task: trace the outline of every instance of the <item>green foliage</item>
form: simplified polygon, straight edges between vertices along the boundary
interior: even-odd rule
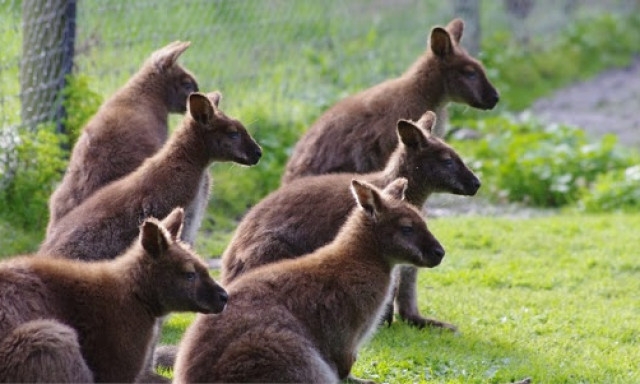
[[[89,76],[80,74],[78,75],[68,75],[66,78],[67,84],[62,92],[63,99],[62,103],[66,112],[66,116],[63,121],[65,132],[68,138],[68,146],[72,149],[83,128],[92,116],[95,114],[102,103],[102,96],[91,89]]]
[[[526,45],[516,42],[507,31],[498,31],[486,37],[483,42],[481,58],[489,71],[489,77],[501,93],[500,108],[519,110],[526,108],[535,100],[568,83],[590,77],[607,68],[623,66],[628,64],[640,45],[640,14],[634,12],[627,15],[618,15],[607,13],[594,16],[568,24],[566,28],[550,42],[548,36],[535,37]]]
[[[596,179],[594,185],[589,189],[584,191],[584,195],[580,202],[580,206],[585,210],[589,212],[604,212],[609,211],[636,212],[640,212],[640,166],[636,165],[625,169],[613,171],[605,174],[599,175]]]
[[[544,125],[534,120],[526,120],[519,123],[503,115],[482,120],[467,121],[467,126],[476,127],[484,136],[480,141],[471,143],[455,143],[455,147],[465,148],[463,153],[471,154],[473,168],[481,174],[484,185],[488,187],[491,195],[504,198],[510,201],[520,201],[539,206],[557,207],[576,202],[585,189],[590,187],[598,176],[625,168],[637,163],[638,155],[619,147],[615,135],[606,135],[601,140],[590,141],[581,129],[560,125]]]
[[[56,182],[65,169],[67,153],[62,147],[66,142],[66,137],[56,133],[54,124],[46,123],[38,126],[35,132],[27,131],[20,132],[10,170],[2,176],[2,187],[0,191],[0,214],[11,223],[29,229],[43,229],[46,224],[48,216],[47,202]]]

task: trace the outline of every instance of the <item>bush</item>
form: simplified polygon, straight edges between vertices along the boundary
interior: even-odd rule
[[[619,211],[626,212],[640,212],[640,165],[636,165],[622,170],[618,170],[604,174],[598,176],[592,188],[585,190],[584,195],[580,203],[580,208],[589,212]]]
[[[5,144],[2,148],[0,190],[0,214],[10,223],[31,230],[42,230],[48,220],[48,199],[65,170],[67,165],[69,152],[87,121],[94,115],[103,99],[88,87],[89,81],[86,76],[68,76],[67,80],[68,84],[62,92],[64,106],[68,116],[63,120],[66,134],[57,133],[55,123],[44,123],[39,125],[35,131],[23,130],[5,130],[0,141]]]
[[[589,190],[597,179],[610,172],[619,172],[637,162],[637,156],[617,146],[617,138],[609,134],[597,141],[589,141],[583,131],[577,128],[561,125],[544,125],[530,118],[520,122],[505,116],[498,116],[479,121],[467,121],[467,125],[474,127],[484,135],[481,141],[470,143],[454,143],[454,147],[460,147],[462,153],[471,153],[473,169],[480,173],[491,195],[511,201],[523,202],[538,206],[557,207],[577,202],[585,190]]]
[[[3,175],[2,186],[0,190],[0,214],[11,223],[29,229],[43,229],[48,219],[47,203],[57,181],[65,170],[67,163],[67,151],[62,147],[67,143],[66,136],[56,133],[54,123],[40,124],[35,132],[27,131],[20,132],[17,144],[14,149],[15,153],[11,170]]]

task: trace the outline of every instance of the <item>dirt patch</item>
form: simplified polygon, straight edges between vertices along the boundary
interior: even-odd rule
[[[539,119],[546,122],[562,123],[576,126],[597,137],[607,133],[616,134],[622,144],[640,148],[640,58],[638,58],[627,68],[609,70],[588,81],[578,83],[557,91],[550,97],[538,100],[531,108],[531,112]]]

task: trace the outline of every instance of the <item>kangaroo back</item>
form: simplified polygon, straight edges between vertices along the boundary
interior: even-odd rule
[[[482,109],[492,109],[499,100],[498,93],[487,78],[482,64],[466,52],[459,44],[462,36],[463,22],[456,18],[446,28],[436,27],[432,29],[428,49],[401,77],[387,81],[340,101],[318,118],[296,145],[286,167],[282,180],[283,184],[304,176],[341,172],[365,173],[381,170],[396,146],[397,138],[392,128],[399,119],[418,120],[425,109],[437,111],[440,123],[435,130],[436,136],[444,136],[445,109],[448,102],[458,102]]]
[[[176,41],[153,53],[136,74],[102,106],[87,124],[73,149],[67,172],[62,181],[49,199],[50,219],[47,232],[65,215],[101,187],[132,172],[146,159],[158,151],[167,139],[167,121],[169,113],[185,113],[188,94],[198,91],[198,85],[193,75],[176,62],[179,57],[191,43]]]

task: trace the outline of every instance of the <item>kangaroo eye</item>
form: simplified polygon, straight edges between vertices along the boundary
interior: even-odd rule
[[[475,79],[477,76],[477,72],[474,70],[464,70],[463,72],[463,76],[464,76],[468,79]]]
[[[408,235],[412,234],[414,230],[412,226],[401,226],[400,229],[403,235]]]
[[[197,276],[195,272],[185,272],[184,275],[186,279],[186,280],[191,281],[195,281],[195,280]]]
[[[453,165],[453,159],[449,158],[445,158],[447,159],[442,159],[442,163],[446,166],[450,166]]]
[[[231,139],[238,139],[240,137],[240,133],[236,131],[232,131],[234,132],[229,132],[228,135]]]

